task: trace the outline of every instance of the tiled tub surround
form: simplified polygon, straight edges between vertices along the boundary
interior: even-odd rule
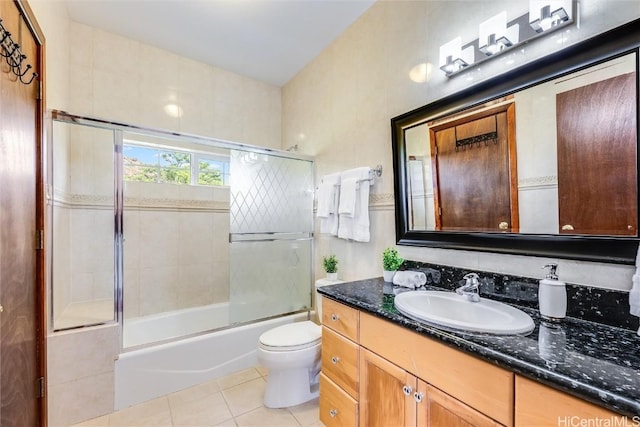
[[[616,327],[584,319],[604,316],[598,306],[599,299],[595,299],[586,304],[584,300],[585,292],[571,290],[569,302],[570,316],[558,325],[543,324],[537,308],[537,292],[536,280],[510,276],[507,286],[501,288],[521,292],[522,298],[504,295],[500,298],[491,294],[489,298],[500,299],[517,305],[534,319],[537,327],[529,335],[498,336],[448,331],[417,322],[402,315],[394,308],[393,294],[387,294],[389,285],[379,278],[343,283],[319,288],[320,293],[348,305],[386,319],[426,336],[434,338],[503,367],[602,406],[619,413],[632,416],[640,415],[640,356],[637,350],[640,346],[640,338],[628,325],[632,322],[624,320],[625,327]],[[433,274],[432,279],[439,275],[439,283],[432,282],[424,289],[441,290],[453,290],[466,271],[450,268],[407,262],[407,269],[419,269]],[[606,291],[599,291],[599,297],[605,301],[617,299]],[[481,277],[504,276],[478,272]],[[393,291],[397,293],[405,291],[394,286]],[[544,341],[540,339],[541,333],[547,337]],[[619,310],[623,311],[622,302]]]

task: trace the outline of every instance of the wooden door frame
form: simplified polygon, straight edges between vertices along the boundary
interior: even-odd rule
[[[44,121],[46,104],[45,93],[45,64],[45,37],[27,0],[13,0],[35,41],[37,48],[37,60],[33,71],[39,74],[34,83],[39,85],[38,94],[36,101],[35,135],[36,139],[36,186],[35,190],[36,206],[36,231],[40,236],[35,238],[41,242],[36,251],[35,291],[36,295],[36,325],[37,329],[36,336],[36,347],[38,351],[38,376],[44,379],[41,384],[43,388],[39,403],[40,411],[39,418],[41,426],[47,426],[47,358],[46,337],[47,333],[46,286],[46,270],[45,217],[46,212],[45,189],[45,170],[46,161],[44,143],[46,137]]]

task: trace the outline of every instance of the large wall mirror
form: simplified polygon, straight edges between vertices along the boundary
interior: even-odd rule
[[[396,205],[396,231],[398,244],[415,245],[633,264],[638,243],[638,60],[640,41],[640,19],[418,109],[392,119]]]

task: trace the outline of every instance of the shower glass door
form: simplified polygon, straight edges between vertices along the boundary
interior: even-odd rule
[[[230,285],[229,306],[231,323],[241,323],[309,309],[311,305],[312,277],[311,272],[313,217],[313,163],[309,161],[239,150],[230,150]]]
[[[313,163],[310,157],[199,137],[140,128],[54,112],[49,152],[48,197],[51,227],[51,323],[53,331],[118,322],[122,324],[123,349],[132,349],[158,342],[165,342],[267,318],[310,310],[312,293]]]
[[[53,136],[50,151],[50,168],[47,199],[52,233],[51,256],[51,326],[56,331],[106,323],[115,321],[114,226],[114,131],[76,124],[53,122],[51,130]]]

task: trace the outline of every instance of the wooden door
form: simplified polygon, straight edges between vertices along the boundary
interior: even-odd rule
[[[361,347],[360,356],[360,390],[359,394],[360,420],[360,427],[416,426],[416,408],[413,396],[416,386],[416,378],[397,366],[377,355]]]
[[[637,236],[637,179],[636,168],[637,125],[636,121],[638,104],[636,82],[636,73],[629,73],[561,93],[556,96],[558,171],[558,182],[560,233],[577,234],[618,235]]]
[[[490,418],[423,381],[419,379],[418,384],[418,391],[420,403],[417,406],[417,425],[427,427],[496,427],[502,425]]]
[[[517,179],[515,145],[515,107],[513,103],[505,106],[430,128],[435,190],[436,229],[451,231],[486,231],[517,232],[519,228],[517,193]]]
[[[26,85],[20,81],[4,58],[0,58],[0,304],[2,308],[0,315],[0,426],[35,426],[45,424],[45,403],[40,394],[45,367],[44,342],[44,323],[43,252],[37,248],[36,237],[43,226],[42,170],[40,161],[41,149],[43,104],[39,98],[39,83],[38,78]],[[24,62],[30,64],[41,76],[43,47],[32,33],[33,16],[25,3],[2,1],[0,5],[0,18],[4,27],[26,56]],[[28,81],[33,73],[29,72],[23,78]]]

